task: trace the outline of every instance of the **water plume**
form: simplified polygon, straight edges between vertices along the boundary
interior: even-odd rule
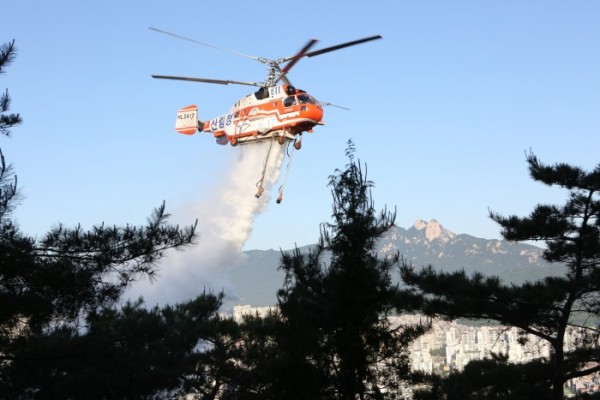
[[[278,180],[285,155],[285,146],[281,146],[276,143],[264,142],[255,144],[246,145],[231,149],[236,156],[221,173],[214,185],[206,188],[205,198],[194,201],[173,213],[177,220],[192,221],[197,218],[199,238],[197,244],[183,251],[173,251],[168,254],[161,266],[158,279],[153,282],[142,281],[135,284],[127,297],[134,298],[143,296],[147,305],[164,304],[172,304],[195,297],[204,291],[216,293],[224,291],[229,302],[235,301],[237,296],[229,278],[230,271],[243,260],[242,247],[251,235],[255,217],[266,210],[271,200],[271,192]],[[264,193],[259,199],[255,197],[257,190],[256,185],[265,166]],[[269,163],[265,165],[266,156],[272,144]]]

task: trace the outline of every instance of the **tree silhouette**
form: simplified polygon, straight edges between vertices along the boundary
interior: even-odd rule
[[[500,386],[500,372],[513,371],[512,380],[515,386],[527,383],[547,391],[547,395],[540,394],[540,398],[563,399],[563,385],[569,380],[600,371],[600,361],[598,320],[600,308],[600,165],[588,172],[567,164],[544,165],[531,153],[526,156],[531,177],[535,180],[550,186],[557,186],[569,190],[569,198],[563,206],[539,204],[528,217],[504,216],[490,211],[490,217],[501,225],[504,238],[514,241],[543,241],[546,246],[543,255],[546,260],[565,264],[567,273],[561,277],[551,277],[517,286],[503,284],[498,277],[485,277],[479,273],[468,277],[464,272],[444,273],[435,271],[431,266],[418,270],[405,261],[401,268],[402,278],[410,288],[401,292],[397,300],[408,308],[451,319],[460,318],[487,319],[520,328],[523,342],[527,342],[527,335],[532,335],[547,343],[551,349],[549,359],[533,362],[525,369],[504,363],[504,368],[495,368],[494,373]],[[475,392],[483,389],[475,387],[475,379],[470,388]]]
[[[304,254],[297,250],[282,255],[280,268],[285,272],[284,287],[278,291],[279,323],[274,324],[265,342],[263,356],[256,365],[270,364],[265,398],[307,399],[384,399],[399,395],[398,379],[408,375],[407,344],[424,331],[425,327],[393,327],[388,317],[395,312],[391,302],[397,286],[392,283],[391,273],[399,257],[379,259],[375,251],[377,239],[393,226],[395,214],[384,210],[377,214],[371,196],[372,183],[354,157],[354,144],[350,142],[346,153],[350,160],[344,171],[336,170],[330,179],[333,201],[333,222],[322,225],[320,241],[316,248]]]
[[[7,88],[4,93],[0,97],[0,133],[6,136],[10,136],[10,128],[14,127],[22,122],[20,115],[12,113],[10,114],[7,113],[10,109],[11,100]],[[5,73],[5,69],[13,62],[16,57],[17,52],[14,39],[13,41],[0,45],[0,74]]]
[[[139,304],[127,304],[117,312],[124,290],[140,277],[154,278],[158,263],[167,250],[184,248],[194,243],[196,224],[184,228],[168,225],[164,204],[156,208],[144,226],[107,226],[102,223],[87,230],[79,226],[72,228],[59,225],[37,239],[22,233],[11,216],[19,197],[16,177],[0,152],[0,399],[37,398],[93,398],[94,391],[98,393],[97,398],[130,398],[134,385],[137,398],[180,386],[182,377],[198,357],[195,348],[201,338],[195,325],[202,326],[213,320],[221,300],[217,295],[202,295],[196,300],[171,309],[141,310]],[[19,114],[9,114],[10,98],[7,90],[0,98],[0,133],[8,137],[12,128],[22,122]],[[0,47],[0,74],[15,59],[16,49],[13,41]],[[151,360],[137,363],[136,376],[128,376],[126,366],[128,361]],[[100,385],[98,376],[103,376],[107,379]],[[130,384],[118,386],[126,378]],[[108,392],[110,384],[117,392]]]
[[[172,306],[145,308],[141,301],[127,302],[120,308],[105,308],[86,317],[84,332],[81,326],[65,325],[52,329],[44,335],[19,335],[15,340],[11,350],[18,356],[11,359],[11,366],[4,371],[3,398],[28,398],[27,393],[35,392],[35,399],[130,399],[174,398],[193,390],[185,381],[192,379],[198,383],[213,380],[213,373],[201,367],[212,350],[206,349],[214,340],[214,330],[221,320],[217,314],[222,297],[203,293],[195,299]]]

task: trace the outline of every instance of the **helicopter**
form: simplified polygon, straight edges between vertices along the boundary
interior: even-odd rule
[[[271,142],[265,161],[266,167],[272,148],[272,144],[275,140],[280,145],[293,142],[293,150],[300,150],[303,132],[313,132],[314,126],[323,125],[323,106],[328,105],[346,109],[331,103],[317,101],[314,97],[305,91],[294,86],[286,76],[301,58],[312,57],[382,38],[380,34],[312,51],[309,50],[318,42],[315,38],[310,40],[295,55],[274,60],[250,55],[219,47],[166,31],[151,27],[150,30],[254,60],[267,65],[267,79],[262,82],[254,82],[165,75],[150,75],[156,79],[163,79],[226,85],[232,84],[258,87],[258,89],[235,102],[227,113],[212,119],[203,121],[198,119],[198,105],[192,105],[179,109],[176,117],[175,130],[181,134],[192,135],[198,131],[212,133],[218,144],[235,146],[267,141]],[[257,183],[257,199],[264,191],[262,186],[265,176],[264,168],[261,178]],[[287,172],[276,202],[281,203]],[[288,163],[288,171],[291,160],[291,154]]]

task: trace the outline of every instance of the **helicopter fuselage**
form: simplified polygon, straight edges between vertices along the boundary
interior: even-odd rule
[[[278,137],[281,143],[287,140],[294,140],[295,136],[307,132],[311,132],[314,126],[322,125],[323,111],[321,104],[309,94],[288,84],[260,88],[255,92],[249,94],[235,103],[228,113],[204,122],[199,126],[199,130],[212,133],[220,144],[229,143],[233,145],[244,144]]]
[[[312,51],[309,50],[317,43],[317,39],[311,39],[293,56],[274,59],[254,56],[222,48],[155,28],[149,28],[158,32],[254,60],[266,65],[268,69],[267,78],[264,82],[259,82],[166,75],[152,75],[153,78],[224,85],[234,84],[258,87],[259,89],[238,100],[231,108],[227,114],[202,122],[198,118],[198,107],[194,104],[178,110],[175,126],[177,132],[188,135],[192,135],[199,131],[212,133],[218,144],[225,145],[229,142],[232,146],[271,140],[265,159],[261,177],[257,183],[256,198],[260,197],[264,190],[263,185],[269,160],[275,139],[280,145],[293,142],[288,158],[288,164],[276,203],[281,202],[293,152],[301,148],[301,137],[304,132],[311,132],[316,125],[322,125],[323,111],[322,105],[331,103],[320,103],[309,94],[292,86],[287,75],[295,64],[304,57],[312,57],[382,38],[380,34]]]

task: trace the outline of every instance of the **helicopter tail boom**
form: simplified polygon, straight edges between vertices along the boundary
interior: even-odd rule
[[[186,107],[179,109],[177,113],[175,128],[177,132],[188,135],[192,135],[197,132],[198,126],[198,107],[195,105],[191,105]]]

